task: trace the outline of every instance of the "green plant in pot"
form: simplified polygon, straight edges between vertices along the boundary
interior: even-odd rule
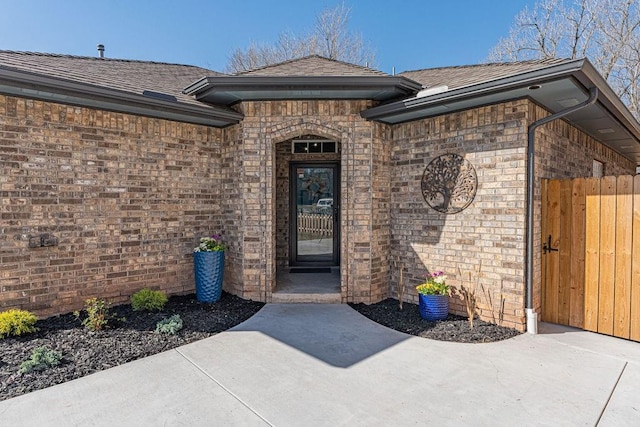
[[[442,271],[425,274],[425,281],[416,287],[419,299],[419,310],[422,318],[429,321],[443,320],[447,318],[449,307],[449,298],[448,296],[450,288],[446,283],[446,274]]]
[[[223,241],[221,236],[217,234],[213,234],[210,236],[201,238],[198,246],[194,247],[194,269],[196,288],[196,296],[198,301],[210,303],[218,301],[221,297],[224,268],[224,256],[227,246]]]

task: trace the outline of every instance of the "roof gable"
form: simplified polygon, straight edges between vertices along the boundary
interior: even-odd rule
[[[327,58],[316,55],[312,55],[228,76],[212,76],[201,79],[186,87],[183,92],[195,96],[197,100],[215,105],[231,105],[237,102],[245,101],[297,99],[365,99],[383,101],[405,97],[413,94],[422,88],[420,84],[407,78],[399,76],[392,76],[377,70]]]
[[[235,74],[239,76],[282,77],[289,76],[356,76],[360,77],[371,76],[389,76],[385,73],[371,68],[327,58],[317,55],[313,55],[305,57],[291,60]]]

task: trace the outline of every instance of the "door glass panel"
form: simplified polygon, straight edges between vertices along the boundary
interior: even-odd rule
[[[296,171],[296,184],[295,191],[297,220],[297,253],[299,261],[329,261],[333,260],[334,224],[334,169],[330,167],[297,167]]]

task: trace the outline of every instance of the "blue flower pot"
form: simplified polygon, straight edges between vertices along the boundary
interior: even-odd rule
[[[421,317],[426,320],[430,321],[443,320],[447,318],[449,309],[449,297],[446,295],[427,295],[419,294],[419,309]]]
[[[221,297],[222,291],[222,285],[224,269],[224,252],[220,251],[216,252],[194,252],[194,268],[197,301],[209,303],[218,301]]]

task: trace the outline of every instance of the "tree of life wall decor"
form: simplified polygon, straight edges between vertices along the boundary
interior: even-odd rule
[[[465,209],[473,202],[477,189],[477,177],[476,172],[472,164],[459,155],[448,153],[435,158],[427,165],[424,171],[421,183],[422,194],[428,205],[436,211],[447,214],[455,214]]]

